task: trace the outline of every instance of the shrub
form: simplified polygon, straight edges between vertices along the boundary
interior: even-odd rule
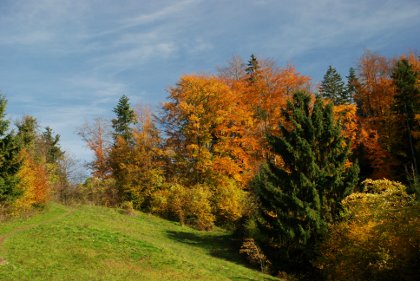
[[[323,273],[327,280],[420,280],[420,273],[418,269],[420,244],[420,205],[415,201],[413,196],[407,194],[404,186],[400,183],[387,180],[365,180],[363,184],[363,192],[352,194],[343,200],[343,205],[347,209],[346,220],[331,226],[329,235],[320,246],[321,257],[316,260],[315,264]]]
[[[152,212],[168,218],[176,220],[183,224],[187,224],[202,230],[210,229],[213,225],[215,218],[212,213],[211,202],[210,204],[211,193],[208,186],[202,185],[197,185],[188,187],[176,183],[172,184],[165,184],[163,185],[151,195],[150,208]]]

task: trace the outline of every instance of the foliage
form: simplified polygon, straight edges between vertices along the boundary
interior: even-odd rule
[[[89,149],[94,153],[94,160],[87,165],[92,171],[93,177],[105,180],[107,178],[111,176],[111,169],[109,163],[109,155],[111,147],[111,142],[109,139],[110,132],[106,123],[103,119],[97,118],[93,124],[86,123],[83,127],[79,129],[78,134],[86,144]]]
[[[6,99],[0,94],[0,205],[8,205],[14,201],[18,197],[23,193],[18,187],[19,181],[18,173],[21,166],[21,162],[19,156],[21,148],[19,145],[13,132],[8,132],[9,125],[9,121],[5,119],[5,111],[7,103]]]
[[[330,65],[321,83],[319,91],[321,97],[328,99],[332,101],[334,105],[338,105],[350,103],[351,99],[347,92],[345,88],[344,83],[340,75],[335,68]]]
[[[48,181],[48,177],[47,172],[42,164],[37,163],[32,157],[27,150],[23,149],[21,152],[20,156],[22,160],[22,165],[18,173],[19,180],[18,188],[21,190],[22,194],[16,201],[13,205],[16,212],[22,212],[27,211],[36,206],[44,206],[48,202],[50,194],[50,187]]]
[[[151,211],[162,216],[177,220],[182,224],[187,224],[202,230],[208,230],[212,228],[215,218],[212,213],[211,200],[210,202],[211,194],[208,186],[201,184],[195,185],[190,187],[186,187],[179,184],[168,184],[163,186],[154,193],[152,194],[151,203]]]
[[[358,165],[346,166],[349,148],[342,135],[340,125],[333,120],[332,104],[324,106],[322,100],[318,98],[312,107],[310,95],[302,92],[297,92],[289,103],[283,114],[287,124],[279,124],[281,136],[268,136],[274,152],[282,158],[282,166],[273,161],[262,166],[252,185],[255,189],[259,204],[257,219],[258,226],[263,236],[262,242],[268,247],[273,249],[269,255],[274,263],[274,255],[277,266],[285,267],[288,263],[291,270],[307,266],[310,259],[313,255],[315,245],[326,232],[328,223],[332,223],[340,216],[342,199],[351,192],[357,181]]]
[[[145,110],[137,115],[136,123],[139,124],[138,128],[133,130],[130,144],[125,140],[123,136],[118,136],[110,152],[109,159],[109,164],[119,192],[119,198],[123,201],[133,201],[135,209],[147,209],[149,198],[154,189],[163,184],[163,171],[161,167],[161,155],[159,134],[152,120],[149,112]]]
[[[414,197],[407,194],[403,185],[399,183],[386,180],[365,180],[363,184],[363,192],[352,194],[343,200],[343,204],[347,210],[346,219],[338,224],[331,226],[329,235],[321,244],[320,249],[322,256],[314,263],[323,273],[327,280],[416,280],[420,277],[418,269],[420,244],[420,222],[419,218],[420,210],[419,204],[415,202]]]
[[[239,253],[244,256],[245,256],[248,261],[251,265],[258,266],[261,272],[268,273],[270,269],[271,263],[268,259],[264,254],[261,249],[256,243],[254,239],[250,238],[244,240],[241,246]]]
[[[419,155],[416,145],[417,139],[412,136],[416,134],[414,133],[420,131],[419,121],[415,118],[420,114],[420,85],[418,82],[420,78],[420,72],[415,72],[412,65],[405,59],[401,59],[396,64],[392,73],[392,77],[395,87],[395,94],[393,108],[396,115],[395,120],[399,129],[399,133],[395,142],[392,148],[398,159],[406,169],[404,170],[412,169],[415,176],[417,177],[419,172],[417,160]],[[403,169],[400,173],[404,173]]]
[[[133,126],[136,122],[136,118],[134,110],[130,106],[128,97],[124,95],[119,99],[117,106],[113,110],[117,117],[112,120],[112,127],[114,131],[113,135],[115,140],[120,137],[125,141],[129,143],[132,139]]]

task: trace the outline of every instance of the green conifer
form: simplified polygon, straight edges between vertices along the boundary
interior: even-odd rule
[[[133,136],[133,126],[136,122],[136,118],[134,110],[130,106],[128,97],[124,95],[119,99],[118,105],[112,110],[116,114],[116,118],[112,120],[112,127],[114,131],[113,135],[115,140],[119,136],[123,138],[127,143],[131,143]]]
[[[341,209],[341,200],[346,196],[351,193],[357,181],[358,166],[353,164],[349,169],[346,165],[349,153],[349,145],[342,136],[340,125],[334,121],[331,103],[325,106],[321,99],[317,98],[312,108],[310,95],[299,91],[288,104],[287,109],[283,112],[285,123],[280,125],[281,136],[269,135],[269,141],[274,152],[282,159],[281,164],[271,161],[263,166],[252,184],[255,188],[260,207],[257,216],[257,224],[262,236],[263,243],[273,249],[274,259],[278,264],[301,267],[308,266],[316,244],[327,230],[327,225],[339,218]]]
[[[9,125],[9,121],[5,119],[5,111],[7,103],[6,99],[0,94],[0,205],[10,203],[22,193],[18,188],[19,179],[17,174],[21,166],[21,162],[19,158],[19,154],[21,149],[19,142],[13,132],[8,132]]]
[[[320,86],[319,90],[321,97],[329,99],[332,101],[334,105],[338,105],[348,103],[349,98],[347,96],[345,89],[344,83],[340,75],[333,66],[329,66],[328,70],[324,76]]]

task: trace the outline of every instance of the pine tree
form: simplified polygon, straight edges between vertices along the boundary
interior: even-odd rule
[[[272,257],[278,264],[301,267],[309,265],[309,259],[313,256],[314,246],[327,230],[327,224],[335,221],[339,216],[341,209],[341,200],[352,192],[353,188],[357,181],[358,167],[355,163],[349,169],[346,165],[349,153],[349,147],[341,133],[340,125],[334,121],[331,103],[325,106],[321,99],[317,98],[311,111],[311,98],[309,94],[297,92],[289,102],[283,114],[286,123],[279,125],[281,136],[269,135],[269,141],[274,152],[283,159],[282,164],[271,161],[262,167],[252,184],[255,188],[260,207],[257,216],[257,224],[263,237],[263,241],[269,248],[274,249]]]
[[[134,136],[134,124],[136,124],[136,114],[129,104],[129,100],[127,96],[123,95],[119,100],[117,106],[112,110],[116,114],[116,118],[112,120],[114,143],[111,149],[109,157],[109,162],[112,176],[116,181],[120,200],[134,201],[134,197],[131,188],[136,188],[136,186],[132,186],[133,181],[132,178],[132,171],[136,166],[135,159],[133,158],[136,142]]]
[[[324,76],[320,86],[319,90],[321,97],[329,99],[336,105],[344,104],[348,102],[348,98],[345,90],[344,83],[340,75],[333,66],[329,66],[328,70]]]
[[[63,159],[64,155],[64,153],[60,147],[59,144],[60,139],[60,135],[58,133],[54,136],[52,128],[51,128],[47,126],[41,136],[41,142],[42,142],[46,160],[46,162],[50,164],[59,165],[59,161]]]
[[[0,94],[0,205],[10,203],[19,196],[23,192],[18,187],[19,179],[17,175],[21,166],[21,162],[19,158],[19,154],[21,149],[15,135],[11,132],[8,132],[9,125],[9,121],[5,119],[5,111],[7,103],[6,99]]]
[[[118,105],[112,110],[116,114],[116,118],[112,120],[112,127],[114,130],[114,138],[115,140],[118,136],[123,138],[127,143],[132,143],[133,139],[133,126],[136,122],[136,117],[134,111],[129,104],[129,100],[127,96],[123,95],[119,100]]]
[[[413,132],[420,130],[419,125],[415,115],[420,113],[420,90],[417,83],[418,79],[418,75],[406,59],[403,59],[398,61],[393,71],[392,76],[396,92],[395,91],[393,110],[395,112],[398,125],[396,127],[400,131],[397,135],[401,137],[401,139],[395,142],[393,152],[398,155],[401,163],[414,174],[414,178],[418,176],[418,165],[417,160],[418,156],[418,152],[416,148],[416,141],[413,137]]]
[[[357,88],[359,83],[356,75],[355,70],[352,66],[349,70],[349,74],[350,75],[346,76],[347,80],[347,84],[344,92],[344,96],[342,97],[346,104],[347,103],[354,103],[354,97],[357,93]]]
[[[245,68],[246,73],[248,76],[247,80],[252,83],[256,82],[258,78],[259,70],[260,68],[259,63],[257,59],[254,54],[252,54],[250,59],[248,62],[246,70]]]

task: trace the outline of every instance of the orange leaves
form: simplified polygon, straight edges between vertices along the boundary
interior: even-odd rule
[[[241,94],[232,89],[223,81],[215,77],[197,76],[183,76],[177,86],[171,89],[169,99],[172,101],[164,104],[165,115],[163,119],[170,137],[168,142],[179,157],[183,159],[186,166],[183,170],[197,172],[203,176],[195,179],[199,181],[206,181],[205,176],[222,174],[243,181],[243,175],[248,174],[251,168],[249,165],[251,156],[249,149],[255,147],[257,142],[252,136],[252,128],[250,127],[253,123],[252,113],[248,111],[244,104]]]
[[[22,167],[18,173],[20,179],[19,188],[23,191],[23,195],[15,202],[15,207],[19,210],[27,210],[34,206],[38,205],[42,205],[46,203],[49,197],[49,192],[48,177],[43,165],[36,163],[30,154],[25,150],[21,150],[21,157],[23,161]]]

